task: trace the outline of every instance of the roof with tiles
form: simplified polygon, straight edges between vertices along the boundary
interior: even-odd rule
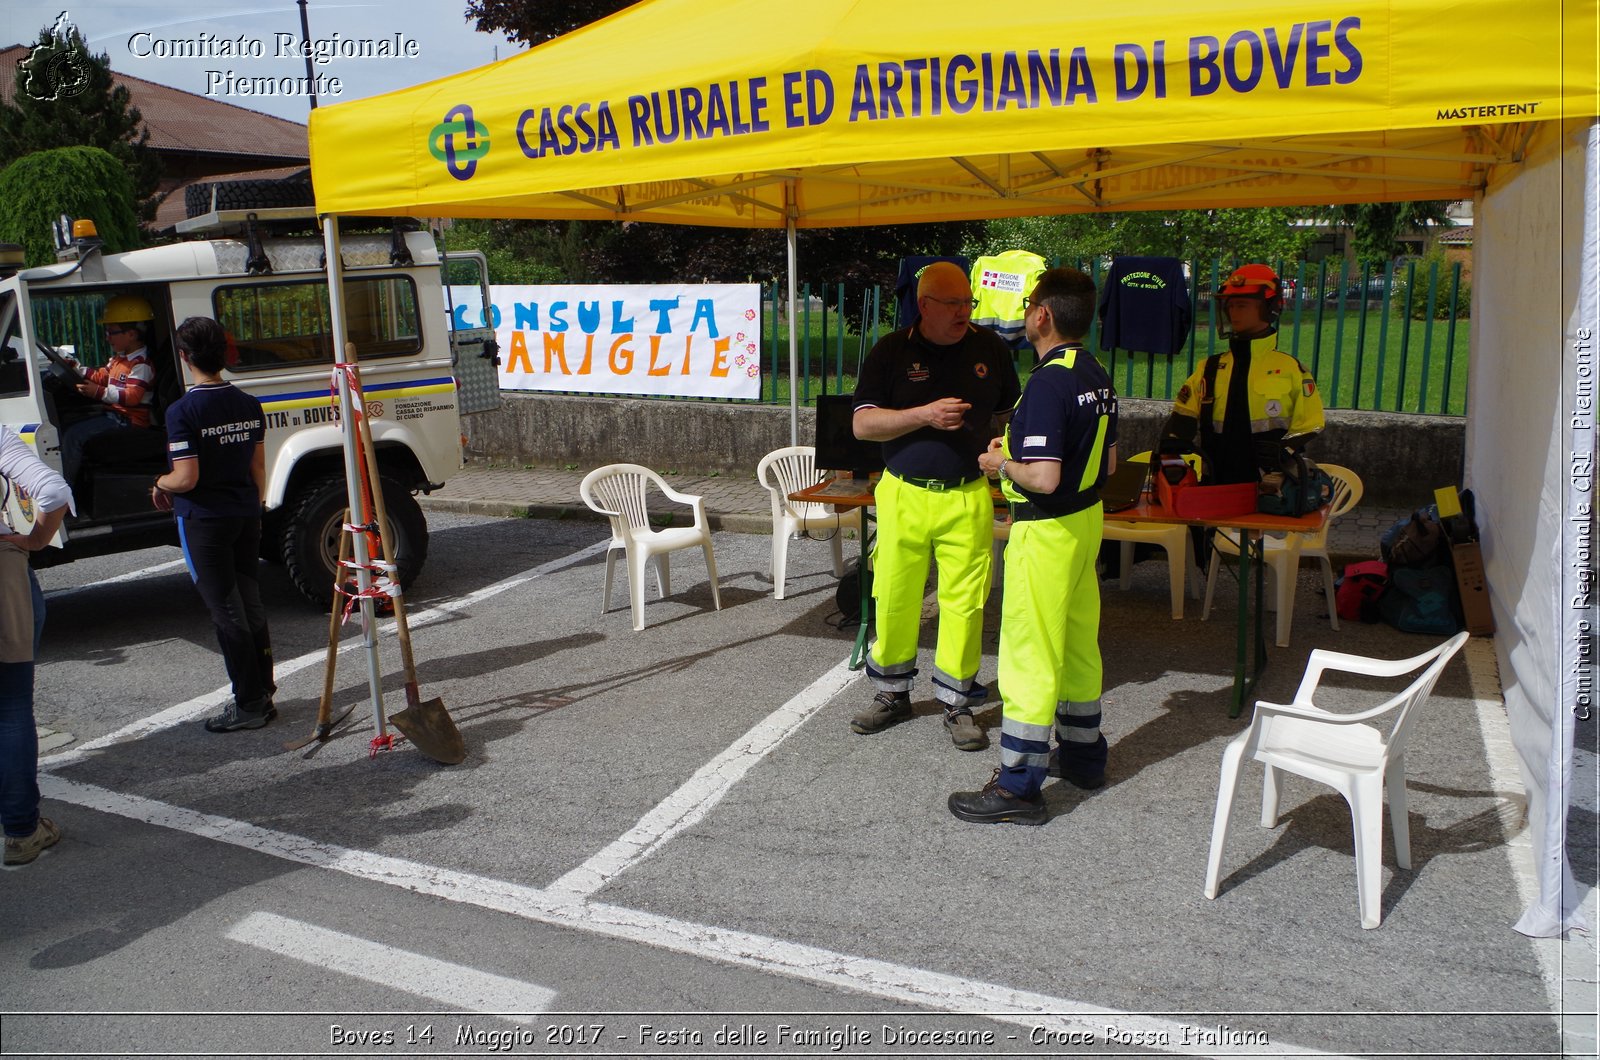
[[[309,162],[308,132],[305,125],[229,103],[162,85],[112,70],[114,83],[127,87],[150,133],[149,147],[161,152],[218,156],[237,155],[253,159],[270,155],[286,163]],[[0,49],[0,99],[11,101],[16,90],[17,64],[28,57],[32,45],[18,45]]]

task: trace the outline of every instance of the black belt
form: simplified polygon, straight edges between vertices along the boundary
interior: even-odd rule
[[[1017,522],[1061,518],[1085,510],[1098,501],[1098,496],[1094,494],[1088,503],[1082,503],[1068,511],[1048,511],[1031,501],[1012,501],[1009,505],[1012,522]],[[1087,493],[1093,494],[1093,490]]]
[[[1047,511],[1036,504],[1028,501],[1014,501],[1009,503],[1012,522],[1017,522],[1057,518],[1066,513],[1059,513]]]
[[[955,489],[984,477],[980,473],[953,479],[936,479],[920,478],[901,474],[891,470],[890,473],[903,482],[933,492],[943,492]]]

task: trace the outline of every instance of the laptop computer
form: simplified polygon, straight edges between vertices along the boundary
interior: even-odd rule
[[[1133,507],[1138,503],[1150,466],[1147,461],[1119,461],[1115,471],[1109,476],[1098,492],[1105,512],[1114,512]]]

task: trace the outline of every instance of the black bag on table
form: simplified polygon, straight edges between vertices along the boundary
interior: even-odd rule
[[[1298,517],[1312,513],[1332,503],[1335,481],[1302,451],[1283,449],[1280,471],[1263,476],[1256,510],[1262,513]]]

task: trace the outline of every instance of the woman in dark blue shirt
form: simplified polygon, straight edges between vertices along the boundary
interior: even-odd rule
[[[191,316],[177,330],[178,346],[197,383],[166,411],[170,471],[156,479],[151,498],[157,507],[175,511],[183,553],[196,588],[210,610],[234,696],[221,714],[205,721],[207,731],[223,732],[264,727],[274,716],[271,648],[266,615],[260,599],[258,575],[262,501],[265,487],[265,417],[259,401],[222,379],[227,345],[226,332],[216,320]]]

